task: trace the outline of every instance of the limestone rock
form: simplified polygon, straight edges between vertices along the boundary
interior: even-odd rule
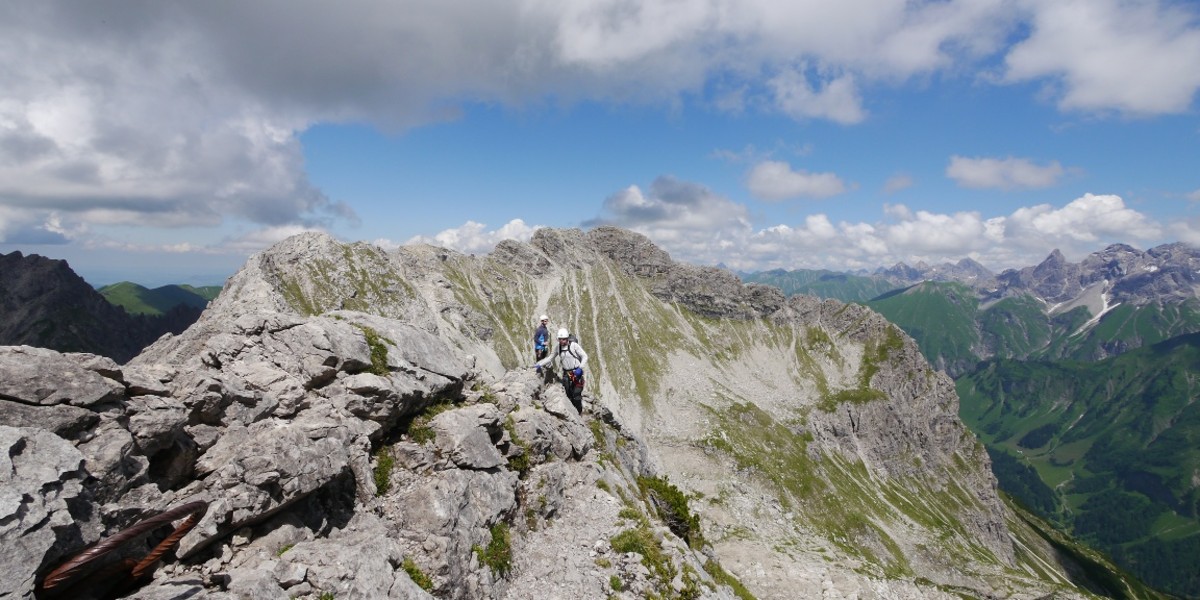
[[[506,463],[506,459],[495,446],[500,439],[503,431],[500,424],[501,414],[495,406],[487,404],[456,409],[441,413],[434,418],[430,424],[436,434],[435,444],[440,454],[448,457],[453,464],[460,468],[484,470],[495,468]]]
[[[0,347],[0,396],[13,401],[34,405],[45,406],[60,404],[88,407],[124,396],[124,386],[82,367],[69,358],[55,351],[25,346],[13,347]]]
[[[38,569],[54,562],[82,542],[82,533],[78,521],[81,516],[72,514],[71,504],[86,499],[83,483],[88,473],[82,469],[83,457],[70,443],[47,431],[30,428],[16,428],[0,425],[0,549],[0,598],[31,598]]]

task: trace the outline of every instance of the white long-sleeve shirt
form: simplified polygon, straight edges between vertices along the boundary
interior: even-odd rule
[[[573,342],[569,342],[566,346],[560,343],[551,347],[550,351],[546,357],[535,364],[541,367],[547,367],[555,358],[559,358],[559,365],[562,370],[572,370],[578,367],[585,367],[588,360],[588,356],[579,343]]]

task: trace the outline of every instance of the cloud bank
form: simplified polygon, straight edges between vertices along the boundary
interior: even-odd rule
[[[833,222],[824,214],[812,214],[795,224],[779,224],[756,229],[750,222],[745,207],[713,193],[703,186],[670,178],[658,178],[645,193],[636,185],[616,193],[606,201],[601,215],[584,223],[585,227],[614,225],[643,233],[678,260],[698,264],[722,264],[736,270],[819,268],[847,270],[873,269],[899,262],[945,262],[970,257],[996,271],[1040,263],[1054,247],[1075,261],[1114,242],[1154,245],[1168,236],[1190,243],[1200,242],[1200,226],[1176,222],[1166,226],[1127,206],[1120,196],[1087,194],[1060,206],[1041,204],[1017,209],[1010,214],[988,216],[975,211],[934,213],[896,204],[884,206],[880,219],[872,222]],[[474,222],[434,237],[443,246],[478,253],[489,251],[511,229],[522,233],[516,239],[529,240],[523,222],[516,220],[493,232]]]
[[[414,0],[92,3],[47,0],[4,11],[0,26],[0,242],[63,241],[80,238],[96,227],[214,227],[235,222],[258,228],[315,227],[356,221],[354,210],[308,182],[298,136],[317,123],[367,123],[392,131],[453,118],[469,103],[496,103],[513,107],[586,101],[668,105],[685,96],[717,110],[753,111],[852,125],[870,118],[868,91],[943,74],[951,76],[983,69],[992,85],[1036,83],[1064,111],[1112,112],[1137,116],[1186,112],[1200,87],[1200,31],[1194,6],[1154,0],[965,0],[931,1],[854,0],[842,3],[712,0],[445,2]],[[1058,165],[984,164],[967,158],[949,169],[965,186],[1038,187],[1061,176]],[[764,198],[831,195],[843,184],[836,177],[762,164],[751,174],[752,188]]]

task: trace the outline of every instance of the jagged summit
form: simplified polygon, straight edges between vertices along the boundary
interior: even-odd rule
[[[1109,295],[1109,304],[1124,303],[1142,305],[1151,302],[1175,302],[1196,298],[1200,283],[1200,251],[1181,242],[1141,251],[1124,244],[1113,244],[1101,251],[1090,254],[1078,263],[1070,263],[1057,248],[1038,266],[1007,270],[997,277],[999,285],[996,296],[1009,296],[1021,293],[1032,293],[1050,304],[1074,305],[1080,303],[1080,297],[1090,293]]]
[[[200,310],[181,305],[164,315],[153,317],[129,315],[122,309],[113,305],[71,269],[67,261],[47,258],[36,254],[26,255],[15,251],[6,255],[0,253],[0,344],[40,346],[66,352],[86,352],[104,355],[120,362],[126,362],[151,342],[168,331],[179,332],[196,320]]]
[[[0,351],[4,401],[64,442],[53,479],[99,482],[45,502],[39,519],[59,519],[82,506],[93,514],[24,559],[43,565],[154,508],[203,499],[210,509],[179,547],[183,562],[159,573],[144,598],[172,589],[218,599],[251,593],[316,597],[323,593],[422,599],[419,572],[442,598],[595,598],[616,592],[616,581],[634,596],[733,598],[730,573],[760,598],[793,598],[799,590],[820,590],[825,598],[1075,597],[1088,586],[997,497],[986,454],[959,420],[952,381],[931,369],[910,339],[869,309],[739,283],[729,271],[679,264],[643,236],[613,227],[588,231],[539,229],[529,243],[505,242],[481,258],[425,245],[386,250],[311,233],[293,237],[251,258],[191,329],[153,344],[125,367],[27,349]],[[533,319],[540,313],[580,334],[589,354],[586,414],[576,416],[557,383],[544,384],[530,369]],[[50,365],[73,366],[87,390],[45,401],[16,369],[34,356]],[[663,480],[685,493],[704,539],[679,531],[689,515],[665,514]],[[28,447],[35,434],[0,425],[0,434]]]

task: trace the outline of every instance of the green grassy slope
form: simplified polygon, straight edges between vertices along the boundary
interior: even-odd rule
[[[190,286],[170,285],[149,289],[136,283],[121,282],[99,288],[99,292],[112,304],[122,307],[130,314],[161,315],[180,304],[201,309],[221,290],[218,286],[213,293],[213,287],[195,288]]]
[[[976,372],[958,379],[962,418],[998,456],[995,471],[1002,484],[1028,505],[1064,526],[1080,538],[1112,554],[1122,564],[1152,585],[1181,594],[1200,597],[1200,500],[1200,364],[1200,334],[1189,334],[1099,362],[1050,362],[992,361]]]
[[[916,340],[923,354],[936,368],[948,370],[952,373],[960,372],[976,363],[979,359],[977,352],[980,340],[975,321],[979,305],[975,294],[969,287],[962,284],[943,282],[926,282],[903,290],[898,290],[867,302],[868,306],[881,314]]]

